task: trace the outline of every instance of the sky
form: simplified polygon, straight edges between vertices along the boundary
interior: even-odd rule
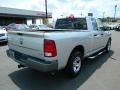
[[[113,17],[114,15],[115,9],[115,5],[117,5],[117,8],[116,17],[120,17],[120,0],[47,0],[48,8],[48,12],[52,12],[53,19],[56,19],[57,18],[69,16],[71,14],[72,14],[77,17],[80,16],[85,16],[89,13],[93,13],[94,17],[103,17],[103,13],[104,13],[104,17]],[[45,0],[1,0],[0,2],[0,6],[5,7],[17,8],[22,9],[32,10],[41,11],[45,11]]]

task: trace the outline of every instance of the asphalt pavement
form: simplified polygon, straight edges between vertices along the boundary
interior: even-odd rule
[[[88,59],[85,61],[80,74],[75,78],[68,78],[67,75],[64,74],[63,71],[59,72],[54,75],[52,75],[48,73],[44,73],[27,68],[18,69],[17,66],[18,64],[11,59],[7,57],[6,52],[6,51],[8,48],[8,46],[4,44],[1,44],[0,47],[0,90],[120,90],[120,32],[116,31],[112,31],[112,51],[107,54],[103,54],[94,59],[90,60]]]

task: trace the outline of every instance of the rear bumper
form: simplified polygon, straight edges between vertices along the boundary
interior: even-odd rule
[[[58,69],[58,60],[50,61],[45,60],[37,58],[27,55],[17,52],[13,50],[8,50],[6,51],[8,56],[8,57],[12,58],[12,59],[20,64],[24,65],[28,67],[31,67],[37,70],[45,72],[53,71],[57,71]],[[15,54],[13,56],[11,53],[11,52]]]

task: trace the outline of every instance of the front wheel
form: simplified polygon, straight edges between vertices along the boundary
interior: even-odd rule
[[[107,44],[105,49],[107,53],[111,50],[111,40],[109,40]]]
[[[82,55],[80,51],[74,51],[71,55],[68,62],[67,67],[66,69],[70,76],[77,76],[79,73],[81,69],[82,59]]]

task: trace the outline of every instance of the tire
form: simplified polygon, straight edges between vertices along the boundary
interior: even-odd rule
[[[105,52],[107,53],[111,51],[111,40],[109,40],[105,48]]]
[[[69,75],[73,77],[77,76],[79,73],[81,69],[82,62],[82,58],[83,56],[80,51],[74,51],[70,56],[66,69],[66,70],[68,74]]]

